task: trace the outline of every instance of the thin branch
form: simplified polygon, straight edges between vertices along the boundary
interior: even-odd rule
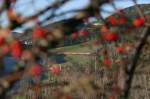
[[[133,1],[135,5],[135,8],[139,14],[140,16],[145,18],[144,14],[142,10],[137,3],[137,2],[138,1],[134,0]]]
[[[38,16],[42,15],[48,11],[53,10],[51,11],[58,9],[60,7],[64,4],[68,2],[70,0],[64,0],[60,1],[56,0],[52,5],[50,5],[44,9],[43,9],[37,13],[35,15],[24,18],[22,22],[17,23],[18,22],[12,22],[14,21],[12,20],[9,21],[13,21],[9,23],[14,24],[15,23],[19,25],[11,28],[13,29],[17,28],[21,26],[25,23],[33,19],[34,18],[38,17]],[[54,12],[55,12],[56,11],[54,11]]]
[[[134,75],[137,65],[139,58],[141,54],[141,52],[149,35],[150,33],[150,27],[145,27],[143,32],[143,36],[141,40],[140,41],[140,42],[135,52],[131,65],[129,66],[130,70],[126,71],[128,72],[128,78],[126,82],[125,91],[124,89],[124,94],[123,98],[126,99],[128,99],[129,98],[131,86]]]

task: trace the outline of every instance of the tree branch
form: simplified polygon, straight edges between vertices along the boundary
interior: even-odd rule
[[[137,63],[141,54],[141,52],[149,35],[150,33],[150,27],[145,27],[143,32],[143,36],[142,39],[141,39],[139,44],[135,52],[132,62],[129,67],[130,69],[131,70],[127,70],[128,79],[126,80],[126,84],[124,92],[124,96],[123,97],[124,99],[128,99],[129,95],[130,95],[130,91],[132,82],[134,75],[137,65]]]

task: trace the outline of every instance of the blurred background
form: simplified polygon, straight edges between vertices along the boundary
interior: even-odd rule
[[[141,39],[144,34],[145,28],[149,24],[150,16],[149,18],[150,10],[150,0],[0,0],[0,73],[0,98],[5,99],[72,99],[122,99],[128,95],[123,96],[124,90],[125,80],[126,76],[129,76],[125,69],[128,65],[132,65],[132,59],[136,53],[136,46],[138,41],[142,41]],[[149,38],[147,42],[143,47],[144,51],[138,59],[142,60],[138,63],[139,67],[136,73],[140,74],[133,83],[136,91],[131,91],[130,99],[149,99],[150,96],[148,87],[149,87],[148,81],[150,80],[149,76],[143,74],[143,71],[148,70],[150,56],[149,55]],[[106,32],[116,33],[120,36],[107,37],[105,42],[102,38],[104,30]],[[134,23],[135,19],[140,17],[145,19],[141,27],[137,26],[138,22]],[[126,52],[120,54],[116,52],[114,48],[118,47],[122,46],[121,51],[126,50]],[[115,25],[109,23],[114,22],[118,22],[120,17],[124,20],[122,25],[121,23]],[[142,77],[145,77],[145,86],[141,86]],[[138,96],[134,93],[140,93],[141,89],[145,93]],[[113,39],[113,38],[118,40],[112,42],[107,40]],[[141,64],[145,67],[139,72]],[[111,62],[109,60],[102,62],[106,58],[110,58]],[[108,69],[110,64],[112,64],[111,69]],[[147,40],[148,35],[144,37]],[[112,78],[110,81],[107,79]],[[143,61],[141,57],[144,57]],[[81,89],[77,88],[81,86]],[[136,81],[140,82],[135,83]]]

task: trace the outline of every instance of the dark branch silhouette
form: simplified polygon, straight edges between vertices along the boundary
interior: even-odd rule
[[[132,59],[131,63],[132,64],[127,67],[127,72],[128,78],[126,82],[125,91],[124,89],[124,94],[123,98],[126,99],[128,99],[129,98],[131,86],[134,75],[137,65],[137,64],[139,60],[139,58],[141,54],[141,52],[144,46],[147,39],[150,34],[150,28],[149,27],[145,27],[143,32],[143,36],[139,43],[138,47],[137,48],[133,57],[133,61]]]

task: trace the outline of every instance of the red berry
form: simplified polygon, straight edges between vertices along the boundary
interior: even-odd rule
[[[101,32],[106,33],[110,32],[109,31],[108,27],[104,25],[104,26],[101,27]]]
[[[5,42],[5,38],[0,36],[0,46],[4,44]]]
[[[143,17],[139,17],[135,19],[134,19],[132,24],[134,25],[132,26],[138,27],[142,26],[145,22],[145,19]]]
[[[122,47],[117,47],[115,48],[118,53],[122,53],[126,50]]]
[[[102,40],[107,41],[115,41],[119,39],[119,38],[118,34],[113,32],[114,33],[108,33],[102,34]]]
[[[13,49],[17,48],[21,48],[21,43],[19,42],[21,41],[15,40],[11,42],[10,47]]]
[[[22,47],[20,42],[16,40],[12,42],[10,46],[11,48],[11,53],[14,58],[18,58],[21,57],[22,53]]]
[[[108,16],[108,21],[111,25],[115,26],[118,25],[118,21],[114,16],[110,16],[109,18]]]
[[[16,14],[15,13],[12,9],[8,9],[7,12],[7,16],[11,19],[15,19],[16,18]]]
[[[80,30],[79,34],[81,37],[85,37],[89,34],[88,33],[87,31],[83,29],[84,30]]]
[[[22,54],[22,50],[18,49],[13,49],[11,55],[15,58],[20,58]]]
[[[110,60],[106,58],[106,59],[103,60],[103,64],[109,68],[111,67],[111,61]]]
[[[49,71],[54,75],[59,75],[61,71],[61,66],[59,65],[53,65],[53,66],[49,68]]]
[[[75,40],[78,38],[78,33],[77,32],[73,32],[71,35],[71,37],[74,41]]]
[[[30,72],[32,76],[39,76],[42,72],[42,67],[40,65],[36,64],[31,67],[31,71]]]
[[[46,29],[39,27],[37,27],[33,29],[33,31],[32,35],[33,39],[38,39],[44,37],[47,31],[48,30],[44,30]]]

